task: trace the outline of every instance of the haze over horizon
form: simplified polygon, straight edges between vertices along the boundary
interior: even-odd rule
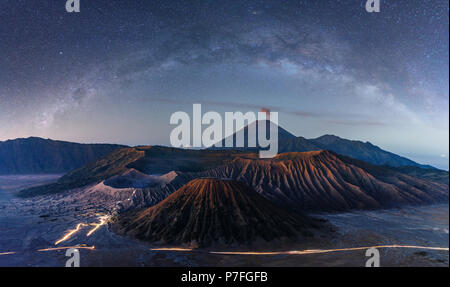
[[[117,143],[131,145],[169,145],[169,135],[173,127],[168,123],[172,113],[182,110],[192,115],[192,103],[202,103],[205,112],[213,110],[222,114],[227,111],[259,111],[262,107],[279,112],[279,125],[298,136],[313,138],[326,134],[333,134],[348,139],[368,141],[384,149],[420,162],[448,170],[449,142],[449,34],[448,1],[381,1],[381,12],[369,14],[364,9],[366,0],[344,1],[199,1],[195,3],[184,1],[105,1],[81,1],[81,13],[67,14],[63,1],[4,0],[0,4],[0,94],[0,140],[33,136],[86,143],[91,142]]]

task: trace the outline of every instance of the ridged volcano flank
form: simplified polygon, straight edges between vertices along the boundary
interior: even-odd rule
[[[290,152],[279,154],[275,157],[275,159],[280,160],[292,160],[309,159],[316,156],[324,155],[326,156],[332,152],[319,150],[318,151],[298,152]]]
[[[213,243],[249,243],[256,239],[261,238],[267,241],[278,238],[293,237],[299,235],[312,236],[311,228],[318,228],[319,224],[317,220],[295,214],[279,208],[242,183],[233,180],[211,179],[203,179],[192,180],[162,202],[155,206],[140,212],[121,215],[118,219],[116,226],[117,232],[132,235],[139,239],[149,241],[159,241],[165,243],[196,243],[200,245],[207,245]]]
[[[384,167],[375,166],[356,160],[341,156],[329,151],[315,151],[299,153],[293,152],[278,155],[275,159],[267,160],[240,158],[235,159],[231,164],[204,172],[202,176],[208,176],[232,178],[253,187],[257,192],[273,202],[303,211],[346,211],[354,209],[371,209],[395,207],[408,204],[427,204],[443,202],[448,202],[448,186],[438,183],[409,176]]]

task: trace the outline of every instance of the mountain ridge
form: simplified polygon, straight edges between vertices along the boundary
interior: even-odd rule
[[[335,135],[326,134],[319,137],[310,139],[300,136],[296,136],[285,129],[278,125],[278,153],[293,152],[302,152],[318,150],[330,150],[343,155],[348,156],[377,165],[386,165],[396,167],[407,166],[411,166],[423,168],[436,168],[429,165],[423,165],[409,159],[388,151],[384,150],[377,146],[369,142],[365,142],[357,140],[348,140]],[[250,150],[258,150],[259,145],[257,141],[257,147],[249,147],[248,136],[258,136],[258,127],[261,123],[261,120],[251,123],[235,133],[221,140],[222,147],[213,147],[213,149],[227,149]],[[239,135],[244,137],[244,147],[236,147],[236,138]],[[269,125],[276,125],[266,120],[266,134],[270,134]],[[256,134],[249,134],[249,128],[256,125]],[[233,142],[233,147],[225,147],[225,142],[227,139]]]
[[[33,137],[2,141],[0,141],[0,174],[33,174],[64,173],[74,170],[103,157],[120,148],[128,148],[128,146],[115,144],[85,144]],[[297,137],[279,126],[279,153],[292,152],[302,152],[318,150],[330,150],[342,155],[365,161],[377,165],[385,165],[393,167],[404,167],[409,171],[413,172],[409,167],[439,170],[429,165],[420,164],[406,158],[384,150],[368,142],[344,139],[334,135],[325,135],[312,139]],[[217,148],[213,147],[208,150],[236,150],[249,153],[257,152],[258,148]],[[247,135],[249,126],[245,126],[244,131],[244,146],[248,144]],[[236,134],[231,136],[235,142]],[[254,125],[259,126],[257,121]],[[224,143],[225,139],[220,142]]]
[[[368,141],[364,142],[359,140],[353,140],[345,139],[335,135],[326,134],[317,138],[311,139],[310,140],[324,149],[333,151],[339,154],[368,162],[377,165],[386,165],[394,167],[409,166],[413,166],[428,169],[428,168],[435,169],[433,166],[420,164],[402,156],[400,156],[391,152],[384,150]]]
[[[110,153],[115,150],[128,147],[123,145],[107,144],[84,144],[33,137],[10,140],[0,142],[0,174],[33,174],[56,173],[64,173],[82,166],[88,163],[93,162]]]

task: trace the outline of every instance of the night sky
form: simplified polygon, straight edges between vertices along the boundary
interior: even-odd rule
[[[449,0],[418,1],[408,0],[381,0],[381,13],[366,13],[365,0],[229,1],[81,0],[81,12],[68,14],[65,9],[65,0],[0,0],[0,140],[32,136],[83,142],[105,142],[129,144],[169,144],[170,116],[177,111],[192,112],[192,103],[202,103],[204,111],[258,111],[262,108],[278,111],[280,125],[295,134],[310,138],[328,134],[371,142],[383,148],[421,162],[448,169],[449,135]]]

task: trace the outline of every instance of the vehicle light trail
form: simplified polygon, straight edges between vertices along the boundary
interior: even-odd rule
[[[17,253],[15,252],[2,252],[4,253],[0,253],[0,256],[5,255],[11,255]]]
[[[106,215],[99,217],[100,221],[99,223],[92,223],[91,226],[96,226],[90,230],[87,234],[87,238],[88,237],[91,235],[98,229],[102,226],[106,224],[109,218],[110,217]]]
[[[68,231],[63,237],[55,242],[55,245],[57,245],[69,239],[70,238],[79,231],[82,229],[80,228],[88,225],[86,224],[82,223],[78,223],[80,224],[77,224],[76,228]]]
[[[382,249],[383,248],[398,248],[419,249],[434,250],[449,251],[449,248],[435,247],[418,246],[402,245],[379,245],[377,246],[358,247],[350,248],[330,249],[326,250],[318,249],[307,250],[295,251],[297,250],[289,251],[267,252],[220,252],[210,251],[209,253],[213,254],[230,255],[298,255],[315,254],[336,252],[353,251],[362,250],[366,250],[372,248]]]
[[[109,218],[108,214],[103,216],[99,217],[100,222],[98,223],[91,223],[89,224],[85,223],[81,223],[77,224],[75,229],[70,230],[60,239],[55,242],[55,246],[69,239],[78,232],[83,228],[81,227],[94,226],[86,235],[88,237],[90,236],[97,230],[102,226],[106,224]]]
[[[69,247],[64,247],[48,248],[36,250],[39,252],[54,251],[60,250],[72,249],[81,249],[94,250],[95,248],[95,246],[67,246]]]
[[[155,249],[151,249],[149,250],[156,251],[166,251],[183,252],[188,252],[193,251],[193,249],[187,248],[153,248]]]
[[[279,255],[299,255],[316,254],[336,252],[354,251],[361,250],[366,250],[372,248],[382,249],[385,248],[398,248],[417,249],[434,250],[445,251],[449,251],[449,248],[439,247],[414,246],[412,245],[376,245],[378,246],[356,247],[351,248],[329,249],[318,249],[296,250],[283,251],[263,252],[255,252],[251,251],[247,252],[233,251],[206,251],[198,250],[183,248],[154,248],[149,250],[156,251],[183,252],[188,252],[207,253],[221,255],[264,255],[268,256]]]

